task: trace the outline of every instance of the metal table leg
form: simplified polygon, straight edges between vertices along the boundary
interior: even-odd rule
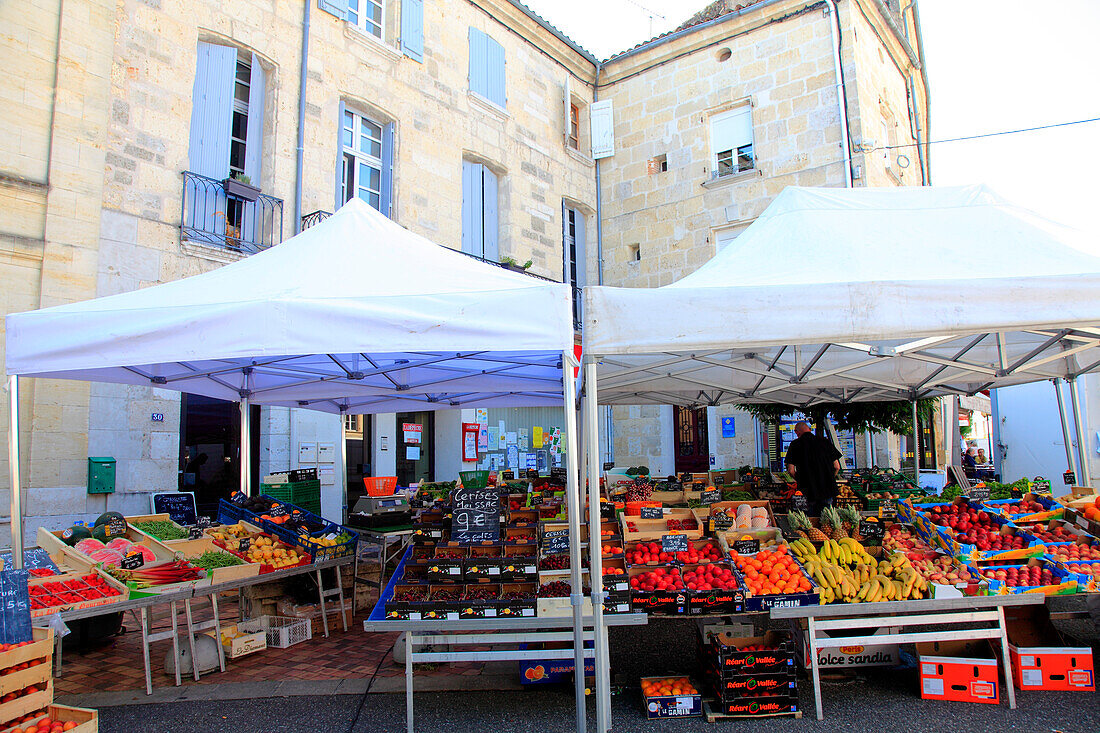
[[[414,733],[413,702],[413,636],[411,632],[405,632],[406,702],[407,733]]]
[[[62,638],[58,633],[55,637],[55,648],[54,652],[55,660],[55,676],[59,676],[62,671]]]
[[[344,608],[345,600],[343,590],[340,567],[336,567],[334,570],[337,584],[338,610],[344,632],[348,631],[347,619]],[[353,588],[353,596],[354,594],[354,586]],[[354,599],[353,606],[354,608]]]
[[[318,589],[320,608],[323,622],[324,634],[326,638],[329,636],[329,632],[325,602],[325,595],[322,580],[322,576],[319,568],[316,572],[316,580]]]
[[[1005,679],[1010,709],[1016,709],[1016,703],[1011,665],[1008,645],[1006,625],[1003,606],[997,606],[998,622],[1000,633],[1001,656],[1004,669]]]
[[[816,628],[814,616],[810,616],[808,619],[809,652],[811,656],[811,666],[814,696],[816,708],[817,720],[823,719],[823,711],[820,684],[819,665],[818,650],[816,646]]]
[[[357,612],[357,588],[359,580],[358,572],[360,551],[359,548],[359,543],[356,543],[353,567],[353,573],[352,578],[353,586],[352,590],[353,594],[353,617]],[[361,534],[359,542],[363,540]]]
[[[193,620],[192,616],[191,599],[185,599],[184,603],[189,643],[190,643],[193,677],[196,682],[200,679],[200,675],[198,667],[198,655],[196,649]],[[220,648],[220,638],[218,643]]]
[[[172,628],[172,635],[175,675],[175,686],[179,686],[182,684],[181,675],[181,668],[178,637],[177,614],[177,604],[173,601],[170,605]]]

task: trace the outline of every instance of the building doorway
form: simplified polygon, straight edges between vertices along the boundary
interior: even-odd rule
[[[675,463],[675,471],[678,476],[684,472],[701,473],[710,471],[709,458],[709,442],[707,408],[688,408],[676,406],[674,410],[676,450]]]
[[[354,508],[356,502],[365,492],[363,478],[372,475],[371,460],[372,430],[370,415],[344,415],[344,427],[346,459],[347,505]]]
[[[179,491],[194,491],[199,514],[216,517],[219,499],[226,498],[240,486],[240,409],[238,403],[184,393],[181,399]],[[251,455],[251,480],[254,487],[259,487],[260,406],[252,406],[250,411]]]
[[[423,480],[432,481],[434,472],[434,412],[396,413],[398,453],[396,459],[396,474],[399,486],[408,486]]]

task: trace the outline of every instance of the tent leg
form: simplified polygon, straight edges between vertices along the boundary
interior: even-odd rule
[[[585,428],[583,432],[588,446],[588,474],[590,581],[592,598],[595,659],[597,733],[605,733],[611,728],[610,713],[609,654],[607,630],[603,617],[603,604],[605,595],[602,583],[602,544],[594,539],[601,536],[600,481],[598,418],[597,366],[595,362],[590,362],[585,365]]]
[[[875,464],[875,448],[874,439],[872,431],[869,430],[865,432],[867,458],[866,459],[866,468],[873,468]]]
[[[568,517],[571,593],[573,620],[575,679],[576,727],[577,733],[585,733],[587,727],[586,712],[584,662],[583,588],[582,583],[580,543],[580,518],[581,510],[578,465],[579,448],[577,436],[576,392],[573,366],[575,358],[571,352],[563,352],[562,365],[563,395],[566,448],[566,493]]]
[[[21,493],[19,451],[19,410],[18,375],[11,375],[8,379],[10,415],[8,447],[9,451],[10,521],[12,557],[13,564],[16,569],[23,568],[23,525],[21,507]]]
[[[1080,397],[1078,389],[1078,378],[1074,376],[1068,380],[1071,404],[1077,440],[1077,447],[1079,462],[1079,470],[1080,474],[1077,478],[1082,486],[1091,486],[1091,475],[1089,467],[1089,442],[1086,437],[1086,431],[1082,413]]]
[[[917,480],[919,476],[919,460],[920,450],[919,429],[917,400],[912,400],[912,416],[913,438],[912,442],[913,460],[914,480]]]
[[[1073,447],[1073,441],[1070,430],[1069,422],[1064,402],[1063,393],[1061,387],[1063,379],[1057,378],[1052,381],[1056,395],[1056,399],[1061,423],[1067,462],[1067,468],[1072,472],[1077,473],[1076,462]]]
[[[342,505],[341,513],[342,522],[346,522],[349,514],[348,495],[347,449],[346,438],[346,408],[341,406],[340,419],[340,447],[341,465],[340,469],[337,473],[343,477],[342,482],[342,489],[340,493]],[[385,555],[383,546],[383,560]],[[384,565],[382,574],[384,575]],[[381,582],[382,576],[379,577]]]
[[[240,466],[240,491],[246,496],[250,496],[251,473],[250,469],[251,459],[250,453],[251,445],[250,404],[248,398],[242,397],[240,403],[240,444],[239,448]]]

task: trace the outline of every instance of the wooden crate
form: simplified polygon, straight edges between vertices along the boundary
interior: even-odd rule
[[[260,631],[252,633],[244,633],[238,637],[225,639],[220,636],[215,641],[221,644],[228,659],[234,659],[267,649],[266,632]],[[231,635],[237,632],[237,624],[229,624],[222,627],[221,632]],[[207,634],[213,639],[213,633]]]
[[[32,725],[47,717],[55,721],[68,722],[74,722],[78,725],[65,733],[98,733],[99,727],[98,710],[52,704],[48,706],[46,715],[36,718],[27,724]]]
[[[7,724],[22,716],[47,707],[52,703],[54,691],[52,678],[51,676],[37,692],[22,696],[5,703],[0,703],[0,728],[10,727]],[[51,665],[38,665],[46,666],[48,671]]]
[[[175,542],[172,546],[175,551],[182,553],[185,558],[196,557],[208,551],[214,551],[221,552],[234,557],[242,561],[240,565],[216,568],[207,575],[211,584],[217,584],[256,576],[260,573],[261,565],[249,562],[240,556],[229,553],[215,544],[211,538],[201,538],[194,540],[182,540]]]
[[[152,539],[165,545],[171,547],[175,547],[177,543],[186,542],[186,537],[174,540],[161,540],[152,535],[132,526],[134,522],[153,521],[158,521],[171,522],[185,532],[187,528],[174,522],[166,512],[159,514],[138,515],[125,517],[133,532]]]

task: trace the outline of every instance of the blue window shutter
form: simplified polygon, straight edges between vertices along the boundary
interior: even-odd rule
[[[343,196],[344,155],[343,152],[343,130],[345,111],[345,105],[342,99],[339,103],[337,133],[335,180],[334,211],[338,210],[344,202]]]
[[[318,0],[318,7],[322,10],[331,14],[341,19],[345,19],[346,13],[346,0],[342,6],[340,3],[333,0]]]
[[[401,41],[404,54],[418,62],[422,62],[424,42],[423,35],[423,0],[401,0]]]
[[[499,261],[498,222],[498,184],[497,177],[487,168],[481,165],[482,171],[483,195],[483,243],[485,260]]]
[[[576,262],[577,274],[576,287],[584,287],[586,282],[585,233],[585,228],[584,215],[578,210],[574,210],[575,232]]]
[[[470,27],[469,32],[469,89],[474,92],[488,98],[487,53],[487,45],[488,37],[478,29]]]
[[[246,152],[244,169],[254,186],[260,186],[261,166],[263,143],[263,129],[265,117],[265,75],[259,59],[256,55],[252,54],[251,64],[248,115],[246,135]]]
[[[233,48],[200,42],[198,46],[196,73],[194,86],[189,148],[189,168],[193,172],[216,179],[225,179],[229,170],[229,148],[232,119],[232,106],[237,53]]]
[[[570,256],[568,242],[569,233],[568,230],[568,207],[563,199],[561,208],[562,218],[563,269],[563,283],[570,283],[570,273],[569,269],[570,261]]]
[[[490,100],[502,107],[506,107],[505,80],[505,60],[503,47],[493,39],[486,35],[485,42],[487,64],[486,62],[487,92],[483,94]]]
[[[382,140],[382,160],[380,202],[380,211],[389,218],[393,218],[392,210],[393,190],[394,132],[394,123],[389,123],[383,127]]]
[[[462,180],[463,188],[462,197],[462,222],[463,226],[462,243],[462,251],[480,256],[484,253],[481,242],[482,220],[482,204],[481,165],[463,160]]]

